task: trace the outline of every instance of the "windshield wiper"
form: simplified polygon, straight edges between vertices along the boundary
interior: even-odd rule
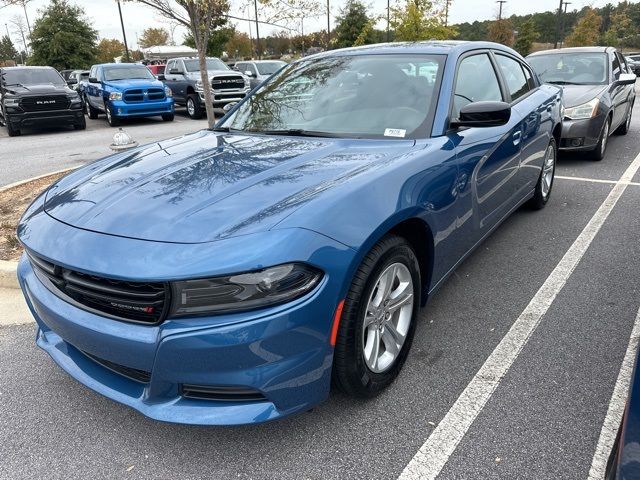
[[[260,133],[268,135],[287,135],[291,136],[312,137],[322,137],[333,138],[338,137],[338,135],[327,132],[309,130],[292,128],[293,129],[284,129],[268,130],[256,131],[256,133]]]
[[[548,83],[560,85],[583,85],[585,84],[581,83],[566,81],[559,80],[553,81],[550,80],[546,82]]]

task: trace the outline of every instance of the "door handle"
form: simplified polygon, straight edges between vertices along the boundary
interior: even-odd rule
[[[516,146],[520,144],[522,132],[519,130],[515,132],[512,134],[513,144]]]

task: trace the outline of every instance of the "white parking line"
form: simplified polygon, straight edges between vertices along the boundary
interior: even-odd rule
[[[640,337],[640,309],[636,317],[629,342],[608,408],[594,455],[588,477],[589,480],[601,480],[605,477],[605,472],[608,459],[611,453],[624,411],[636,354]]]
[[[559,292],[563,287],[600,229],[640,167],[640,153],[627,169],[593,216],[521,314],[450,409],[400,475],[400,480],[433,479],[438,475],[499,384],[526,344]]]
[[[612,184],[616,184],[620,182],[620,180],[616,181],[617,180],[608,180],[582,177],[566,176],[562,176],[554,175],[554,179],[564,180],[577,181],[597,183]],[[636,182],[627,181],[625,184],[635,186],[640,186],[640,183]]]

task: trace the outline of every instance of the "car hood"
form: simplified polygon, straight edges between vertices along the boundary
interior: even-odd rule
[[[565,107],[574,107],[585,103],[600,95],[603,91],[607,89],[607,85],[562,85],[563,93],[563,100]]]
[[[41,95],[64,94],[72,93],[71,92],[67,85],[55,85],[49,83],[45,84],[41,84],[21,86],[7,86],[7,93],[15,95]]]
[[[104,81],[104,85],[106,85],[116,89],[135,88],[139,88],[158,87],[162,88],[164,85],[161,81],[157,80],[145,79],[125,79],[121,80],[116,80]]]
[[[164,142],[150,145],[87,166],[62,179],[51,187],[46,194],[44,208],[49,215],[69,225],[92,231],[125,237],[164,242],[199,243],[268,230],[296,210],[330,189],[345,185],[352,179],[386,163],[382,160],[397,157],[414,145],[414,141],[355,141],[336,139],[220,134],[206,130]]]

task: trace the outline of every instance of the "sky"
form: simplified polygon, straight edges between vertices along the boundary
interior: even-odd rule
[[[123,39],[119,20],[116,0],[71,0],[71,2],[83,7],[94,27],[98,31],[101,38],[114,38]],[[143,5],[129,2],[122,4],[123,15],[129,48],[137,48],[137,38],[145,28],[165,26],[169,24],[151,9]],[[498,6],[495,0],[452,0],[450,10],[450,23],[453,24],[493,18],[497,15]],[[503,15],[521,15],[558,9],[559,0],[508,0],[503,9]],[[20,47],[21,41],[10,21],[17,15],[25,16],[22,7],[12,6],[0,9],[0,35],[6,35],[5,24],[8,24],[10,35],[13,41]],[[572,0],[569,10],[581,8],[585,6],[602,6],[608,3],[618,4],[620,0]],[[319,18],[304,19],[304,31],[309,32],[326,28],[326,16]],[[26,7],[31,24],[36,19],[38,10],[49,3],[48,0],[31,0]],[[381,15],[386,12],[387,0],[363,0],[369,5],[371,13]],[[332,17],[336,16],[346,0],[330,0]],[[245,17],[237,6],[244,2],[230,0],[234,15]],[[175,40],[179,45],[184,35],[184,29],[177,29],[175,33]],[[248,22],[236,22],[237,29],[248,33]],[[261,35],[268,34],[275,29],[265,26],[260,26]],[[391,0],[392,7],[397,0]]]

